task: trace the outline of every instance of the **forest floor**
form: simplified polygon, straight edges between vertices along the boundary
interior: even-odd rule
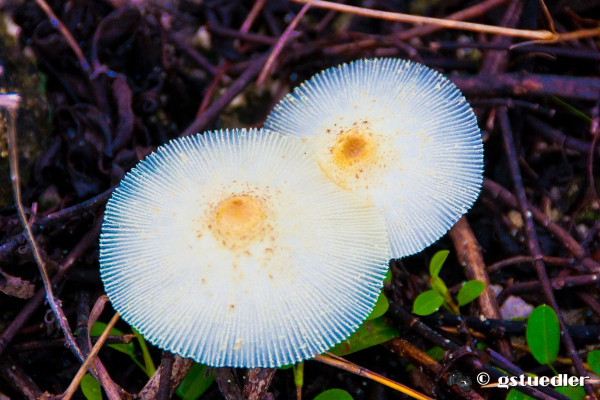
[[[505,35],[511,30],[489,33],[482,27],[455,29],[433,25],[419,25],[368,14],[363,10],[330,10],[283,0],[192,0],[166,1],[101,0],[0,0],[0,93],[18,92],[23,98],[18,111],[18,156],[24,210],[48,272],[56,301],[47,304],[43,281],[14,206],[8,159],[6,113],[0,123],[0,400],[62,396],[92,348],[87,337],[101,334],[103,324],[88,330],[88,319],[108,322],[114,313],[108,302],[104,308],[98,262],[98,237],[105,204],[115,186],[134,165],[159,146],[177,137],[213,129],[260,127],[273,106],[293,88],[320,71],[362,58],[393,57],[416,61],[447,75],[464,94],[476,113],[484,142],[485,176],[481,195],[469,213],[445,236],[419,254],[391,262],[392,279],[384,287],[391,306],[379,322],[392,329],[381,334],[385,341],[370,338],[364,349],[346,357],[364,376],[310,360],[304,367],[302,398],[310,400],[330,388],[344,389],[355,399],[391,399],[408,397],[369,378],[369,370],[433,398],[506,398],[508,390],[481,389],[474,377],[484,370],[495,380],[503,373],[516,374],[596,376],[600,361],[589,355],[600,346],[600,200],[600,148],[597,143],[600,129],[600,0],[546,1],[520,0],[459,0],[353,1],[347,3],[373,10],[475,22],[483,25],[522,30],[519,37]],[[177,387],[186,400],[222,398],[218,387],[200,366],[194,369],[200,390],[179,387],[192,363],[168,356],[131,334],[131,328],[120,320],[92,370],[108,398],[167,399]],[[430,289],[429,262],[439,250],[451,250],[440,276],[453,297],[466,279],[478,279],[487,285],[482,295],[459,310],[463,318],[444,309],[424,318],[410,313],[417,295]],[[557,317],[561,335],[559,350],[544,364],[527,345],[525,320],[533,308],[546,303]],[[298,369],[277,370],[268,393],[274,399],[296,399]],[[525,388],[524,393],[540,399],[598,397],[590,384],[585,389],[559,393],[549,388]],[[473,379],[473,390],[467,393],[446,384],[449,374],[458,370]],[[551,342],[552,332],[538,331],[540,343]],[[549,32],[550,42],[525,31]],[[163,370],[173,370],[172,379],[160,379]],[[77,334],[65,340],[66,331]]]

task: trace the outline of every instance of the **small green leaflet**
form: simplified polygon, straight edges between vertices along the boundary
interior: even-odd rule
[[[377,318],[380,317],[385,314],[389,307],[389,303],[385,295],[381,292],[375,304],[373,309],[369,315],[366,319],[367,320],[372,320]]]
[[[135,352],[135,348],[133,343],[129,343],[127,344],[112,344],[106,345],[109,347],[126,354],[134,358]],[[90,331],[90,336],[101,336],[108,324],[102,322],[96,321]],[[123,332],[115,328],[112,328],[109,334],[112,335],[124,335]]]
[[[434,278],[438,276],[441,269],[446,259],[449,254],[449,250],[441,250],[434,254],[430,262],[429,270],[431,278]]]
[[[420,294],[415,300],[413,307],[413,313],[421,316],[429,315],[437,311],[444,302],[442,295],[436,290],[430,290]]]
[[[392,277],[392,274],[391,269],[387,269],[389,270],[387,271],[384,279],[383,282],[387,282],[391,281]]]
[[[556,360],[559,348],[560,334],[558,319],[553,309],[547,305],[543,304],[533,310],[528,320],[526,328],[526,334],[527,342],[532,354],[540,364],[551,364]]]
[[[184,400],[196,400],[209,388],[215,379],[213,374],[211,374],[206,378],[207,366],[196,363],[192,367],[176,391],[177,396]]]
[[[321,393],[314,398],[314,400],[353,400],[352,396],[346,391],[341,389],[331,389]]]
[[[600,350],[592,350],[588,355],[587,360],[590,367],[595,373],[600,375]]]
[[[144,361],[144,369],[149,377],[150,377],[155,373],[156,369],[150,354],[146,343],[144,339],[140,333],[136,330],[132,328],[132,330],[137,339],[141,349]]]
[[[80,383],[80,387],[84,395],[87,400],[102,400],[102,395],[100,383],[91,375],[88,373],[83,376]]]
[[[506,398],[506,400],[536,400],[531,397],[515,389],[510,389]]]
[[[562,386],[560,387],[556,387],[555,390],[563,394],[573,400],[583,400],[586,396],[585,389],[581,386]]]
[[[343,341],[329,350],[332,353],[339,356],[343,356],[383,343],[399,336],[399,330],[386,324],[383,317],[368,321],[365,321],[349,338]]]
[[[458,305],[463,306],[471,302],[481,295],[485,288],[485,283],[478,280],[470,280],[465,283],[461,288],[457,296]]]

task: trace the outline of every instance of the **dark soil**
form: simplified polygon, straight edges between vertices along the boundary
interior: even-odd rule
[[[548,304],[555,307],[565,324],[578,326],[564,331],[559,357],[574,359],[553,364],[559,372],[577,376],[588,351],[600,346],[599,324],[600,224],[599,178],[600,48],[597,38],[508,48],[524,39],[444,29],[431,32],[405,24],[310,8],[261,83],[256,80],[275,44],[303,5],[281,0],[267,0],[246,33],[239,30],[253,7],[253,1],[224,0],[134,1],[124,0],[46,0],[56,15],[74,37],[87,63],[82,64],[64,37],[34,0],[0,2],[0,92],[18,92],[23,98],[17,126],[23,202],[54,285],[54,292],[73,332],[85,325],[91,308],[104,291],[98,272],[97,230],[109,192],[137,162],[159,146],[180,135],[222,128],[259,127],[273,106],[295,86],[324,69],[361,58],[396,57],[420,62],[449,76],[466,95],[478,117],[485,145],[485,182],[481,196],[463,222],[421,254],[391,262],[393,278],[385,290],[393,304],[387,314],[390,324],[398,327],[403,338],[347,356],[350,361],[431,396],[473,398],[484,397],[505,398],[507,391],[480,389],[460,395],[445,384],[448,372],[458,370],[473,377],[489,363],[509,372],[520,369],[541,375],[553,373],[516,344],[524,342],[524,324],[509,325],[497,309],[509,299],[519,298],[533,306]],[[42,281],[13,205],[6,147],[6,119],[0,119],[0,345],[0,400],[62,395],[81,365],[71,346],[64,346],[64,335],[44,298]],[[485,276],[499,292],[462,308],[462,314],[498,320],[492,328],[450,318],[426,317],[417,321],[409,314],[416,295],[429,288],[428,263],[434,252],[443,249],[452,250],[441,276],[451,291],[465,280]],[[378,383],[313,361],[306,363],[303,399],[312,399],[327,388],[343,388],[356,399],[391,399],[407,397]],[[511,0],[473,17],[469,21],[530,30],[547,29],[549,25],[538,0]],[[562,1],[545,1],[559,33],[598,27],[600,0]],[[105,346],[98,356],[125,399],[134,396],[148,384],[148,377],[126,355]],[[472,7],[479,1],[376,0],[350,3],[374,9],[441,17]],[[269,391],[273,399],[294,399],[296,390],[291,369],[276,372]],[[422,353],[437,344],[448,352],[437,367],[427,366]],[[475,343],[484,343],[508,360],[503,366],[493,354],[475,350]],[[201,398],[222,399],[216,383]],[[108,322],[114,313],[108,303],[99,320]],[[155,364],[161,363],[161,350],[149,348]],[[128,334],[132,330],[121,320],[116,327]],[[132,339],[117,336],[112,343]],[[409,363],[419,367],[407,373]],[[541,392],[527,393],[543,399]]]

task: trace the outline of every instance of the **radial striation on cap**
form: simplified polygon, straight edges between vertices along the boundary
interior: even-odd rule
[[[478,196],[482,182],[483,160],[483,146],[476,118],[471,108],[455,85],[442,75],[420,64],[396,59],[365,59],[324,71],[303,83],[277,105],[264,124],[267,128],[305,140],[315,155],[322,170],[338,185],[373,203],[382,213],[386,221],[393,257],[398,258],[418,252],[440,238],[472,205]]]
[[[263,130],[213,132],[176,140],[160,148],[137,166],[124,178],[107,205],[100,243],[101,276],[107,293],[116,311],[151,343],[181,356],[215,367],[276,367],[311,358],[325,351],[351,334],[370,312],[379,294],[390,256],[384,220],[371,205],[336,186],[322,172],[301,141]]]

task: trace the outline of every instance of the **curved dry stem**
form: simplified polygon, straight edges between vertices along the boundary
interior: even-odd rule
[[[327,364],[375,381],[391,388],[407,395],[417,400],[433,400],[433,399],[397,382],[350,362],[345,359],[334,355],[330,353],[324,353],[327,355],[317,355],[314,360]]]
[[[425,24],[438,26],[449,29],[453,29],[500,35],[530,39],[537,43],[553,43],[571,40],[600,36],[600,28],[585,29],[566,33],[556,33],[546,30],[529,30],[501,27],[469,22],[410,15],[401,13],[374,10],[321,0],[291,0],[295,2],[310,5],[310,6],[368,17],[400,22],[419,24]]]

